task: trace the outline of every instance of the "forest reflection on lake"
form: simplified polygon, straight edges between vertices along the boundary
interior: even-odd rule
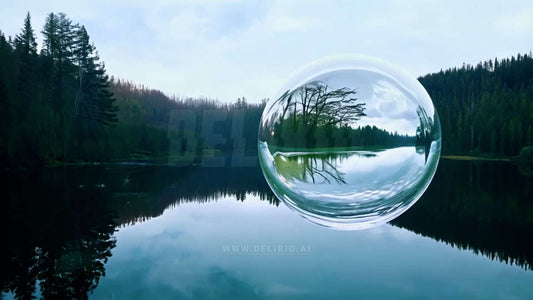
[[[8,174],[4,183],[4,209],[3,228],[7,228],[1,260],[2,269],[0,282],[5,298],[35,296],[50,299],[66,297],[106,299],[149,298],[196,298],[217,297],[260,298],[311,298],[361,296],[463,296],[482,297],[496,294],[526,298],[532,294],[533,267],[533,184],[531,166],[496,162],[469,162],[443,160],[433,182],[420,200],[407,212],[387,225],[359,232],[335,232],[303,221],[278,202],[265,182],[259,168],[187,168],[110,166],[43,169],[29,177],[27,173]],[[224,245],[262,245],[303,246],[311,249],[305,253],[288,255],[229,255],[221,250]]]

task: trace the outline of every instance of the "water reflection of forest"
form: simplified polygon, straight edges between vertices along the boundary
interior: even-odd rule
[[[113,234],[118,227],[125,226],[161,215],[165,209],[187,202],[203,203],[216,200],[223,196],[231,196],[242,202],[251,194],[274,205],[280,204],[267,186],[259,168],[192,168],[128,167],[118,168],[93,167],[44,170],[33,176],[10,174],[8,181],[4,182],[4,209],[3,228],[12,228],[6,233],[1,264],[0,285],[4,291],[12,291],[23,298],[35,292],[35,282],[40,281],[40,293],[44,298],[55,299],[62,296],[81,298],[97,286],[100,278],[105,275],[105,264],[115,246]],[[533,269],[533,227],[532,178],[521,174],[516,166],[508,164],[443,161],[430,187],[419,202],[403,215],[390,223],[462,249],[468,249],[493,259],[518,265],[526,269]]]
[[[308,153],[302,154],[298,153],[286,154],[277,153],[274,157],[274,165],[279,175],[286,179],[297,180],[301,182],[305,182],[315,184],[327,183],[347,184],[345,178],[346,174],[340,170],[343,162],[351,157],[362,157],[366,158],[375,157],[377,154],[366,151],[344,151],[346,152],[314,153]]]

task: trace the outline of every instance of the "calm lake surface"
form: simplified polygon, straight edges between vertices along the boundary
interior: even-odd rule
[[[72,298],[109,299],[275,299],[432,298],[533,299],[533,166],[502,162],[477,162],[441,160],[435,178],[422,198],[407,212],[389,224],[363,231],[336,231],[318,226],[301,218],[273,196],[259,168],[154,167],[129,165],[113,166],[52,168],[33,173],[24,172],[8,173],[3,183],[3,227],[5,231],[1,261],[0,283],[4,299],[34,297],[50,299]]]

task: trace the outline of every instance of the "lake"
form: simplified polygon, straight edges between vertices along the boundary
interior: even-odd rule
[[[114,299],[275,299],[432,298],[531,299],[533,292],[533,166],[502,162],[441,160],[433,181],[421,199],[403,215],[385,225],[362,231],[338,231],[318,226],[303,219],[276,199],[268,187],[258,166],[245,168],[167,167],[124,165],[49,168],[33,172],[18,171],[3,175],[3,228],[7,229],[1,259],[0,283],[4,299],[35,297],[49,299],[67,298]]]

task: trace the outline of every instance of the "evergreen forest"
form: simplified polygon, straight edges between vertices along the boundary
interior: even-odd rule
[[[110,76],[85,27],[62,13],[49,13],[41,31],[34,29],[29,12],[18,35],[9,38],[0,31],[0,151],[0,163],[5,166],[34,166],[51,164],[120,161],[173,162],[193,162],[209,154],[239,152],[255,156],[257,146],[258,124],[267,99],[256,99],[251,103],[244,97],[237,99],[230,104],[212,99],[171,97],[160,91]],[[438,111],[442,129],[444,155],[469,155],[489,157],[533,159],[533,59],[531,53],[509,58],[489,59],[474,66],[467,64],[420,77],[419,80],[429,93]],[[353,137],[358,143],[362,143],[357,136],[365,132],[377,143],[409,143],[413,138],[368,127],[350,128],[338,123],[337,131]],[[42,34],[42,44],[38,48],[36,34]],[[327,146],[329,141],[317,141],[316,146]],[[365,111],[359,107],[361,115]]]

